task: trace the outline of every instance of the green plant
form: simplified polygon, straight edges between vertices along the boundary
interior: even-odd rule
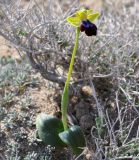
[[[25,99],[20,101],[22,111],[23,110],[28,110],[31,104],[31,100],[33,100],[29,97],[27,95]]]
[[[101,117],[96,117],[95,119],[97,131],[98,133],[98,137],[99,135],[102,139],[104,136],[106,131],[104,130],[106,130],[104,126],[104,119]]]
[[[76,27],[76,36],[75,43],[72,55],[68,73],[66,82],[65,83],[64,91],[63,92],[61,104],[62,120],[59,119],[55,117],[44,114],[42,114],[37,117],[36,126],[38,131],[38,135],[41,140],[45,143],[55,147],[60,148],[66,146],[72,147],[73,153],[77,155],[81,153],[86,145],[84,136],[82,131],[80,127],[75,125],[72,126],[68,128],[67,117],[67,110],[69,102],[69,90],[70,80],[72,72],[77,49],[78,47],[80,31],[85,33],[88,36],[96,35],[97,33],[97,29],[96,24],[92,23],[99,15],[99,13],[95,13],[94,14],[92,10],[87,10],[83,8],[84,9],[78,10],[74,16],[72,16],[68,17],[67,20],[70,24]]]
[[[64,146],[65,146],[65,145],[59,137],[58,134],[63,131],[63,126],[62,121],[55,117],[47,115],[42,113],[43,114],[40,114],[37,118],[37,122],[36,126],[38,131],[39,138],[41,138],[41,139],[44,143],[49,144],[52,146],[54,146],[58,148],[60,148]]]
[[[11,93],[5,93],[5,94],[2,100],[1,104],[4,106],[11,103],[13,101],[13,97],[16,95],[14,94],[10,92]]]

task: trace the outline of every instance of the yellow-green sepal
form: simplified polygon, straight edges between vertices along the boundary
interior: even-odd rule
[[[84,8],[80,10],[78,12],[77,10],[76,17],[80,17],[79,18],[81,21],[83,20],[86,20],[87,18],[87,10],[84,9]]]
[[[93,10],[92,9],[88,9],[90,10],[87,10],[87,15],[93,14]]]
[[[67,22],[68,22],[75,27],[79,27],[81,22],[80,18],[78,17],[67,17]]]
[[[98,20],[98,18],[100,15],[101,14],[97,12],[92,14],[87,15],[87,19],[92,22],[94,22],[97,18]]]

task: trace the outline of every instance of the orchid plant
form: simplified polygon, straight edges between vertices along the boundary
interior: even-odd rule
[[[61,104],[62,120],[59,119],[53,116],[50,116],[45,114],[41,114],[37,117],[36,124],[37,129],[39,138],[45,143],[49,145],[53,146],[57,148],[61,148],[67,146],[71,147],[73,151],[73,153],[77,155],[81,153],[86,145],[84,136],[80,126],[75,125],[71,126],[68,126],[67,119],[67,110],[69,102],[69,90],[70,80],[73,68],[74,62],[75,57],[79,42],[79,38],[80,32],[84,32],[88,36],[96,36],[97,34],[97,28],[95,24],[93,23],[100,15],[98,12],[94,13],[92,9],[88,9],[82,8],[73,15],[67,18],[67,22],[71,24],[72,26],[76,27],[76,36],[75,43],[72,55],[68,73],[66,82],[65,83],[64,91],[63,92]]]

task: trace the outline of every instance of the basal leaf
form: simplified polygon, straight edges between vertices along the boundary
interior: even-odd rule
[[[65,131],[60,133],[59,136],[63,142],[69,146],[70,147],[71,147],[74,153],[74,154],[78,155],[83,151],[85,146],[86,146],[85,139],[82,131],[80,127],[75,125],[69,128],[69,129]]]
[[[47,115],[42,113],[43,114],[38,115],[36,122],[36,127],[38,131],[38,135],[39,137],[45,144],[50,145],[57,148],[64,147],[65,145],[59,137],[58,134],[64,130],[63,126],[62,121],[57,118],[56,117]]]

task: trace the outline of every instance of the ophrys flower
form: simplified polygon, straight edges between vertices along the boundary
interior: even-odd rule
[[[82,9],[76,12],[73,16],[69,16],[67,19],[68,22],[72,25],[76,27],[79,27],[81,32],[85,32],[87,36],[97,35],[97,28],[95,24],[93,23],[100,15],[100,13],[96,12],[95,14],[92,9],[88,9],[82,8]]]

